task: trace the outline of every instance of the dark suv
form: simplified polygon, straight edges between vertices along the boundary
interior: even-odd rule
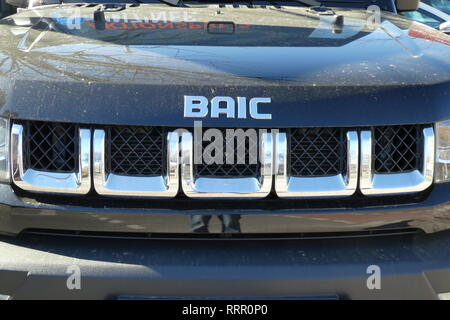
[[[63,1],[25,4],[16,14],[0,19],[0,256],[0,297],[21,299],[38,298],[241,298],[448,298],[450,290],[450,82],[450,36],[397,14],[418,8],[415,0],[337,1],[148,1],[111,3]],[[77,287],[68,285],[75,273],[81,277]]]

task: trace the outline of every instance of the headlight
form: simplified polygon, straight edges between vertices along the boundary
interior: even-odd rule
[[[450,119],[436,123],[436,149],[437,147],[436,159],[435,182],[439,183],[446,182],[450,182]]]
[[[9,128],[7,119],[0,118],[0,182],[10,182],[9,167]]]

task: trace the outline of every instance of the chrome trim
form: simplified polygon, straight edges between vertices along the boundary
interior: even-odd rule
[[[234,199],[240,198],[245,199],[257,199],[266,197],[271,191],[273,175],[273,133],[263,133],[260,140],[261,156],[261,174],[259,177],[233,178],[229,177],[221,178],[215,178],[199,177],[195,178],[194,174],[193,137],[191,132],[183,132],[181,140],[182,158],[181,164],[182,186],[183,191],[188,197],[197,199],[206,198],[212,199],[216,198],[221,199],[227,198]]]
[[[18,124],[13,124],[11,134],[11,161],[12,179],[15,185],[24,190],[29,191],[43,193],[72,194],[87,194],[91,188],[91,177],[90,173],[91,157],[91,145],[90,147],[91,136],[90,129],[79,129],[79,172],[71,173],[67,173],[47,172],[24,168],[23,147],[23,126]]]
[[[142,197],[149,198],[162,198],[175,197],[179,189],[179,134],[172,132],[167,133],[167,174],[164,176],[154,176],[144,177],[120,175],[107,173],[105,167],[105,161],[106,157],[105,150],[106,135],[104,130],[98,129],[94,131],[93,140],[93,170],[94,186],[96,191],[99,195],[112,196]]]
[[[349,196],[355,193],[357,187],[358,173],[358,136],[356,131],[348,131],[346,135],[347,139],[347,174],[340,174],[331,176],[317,177],[293,177],[288,175],[288,146],[286,133],[282,132],[278,133],[275,139],[276,143],[275,160],[275,191],[280,198],[303,198],[326,197],[336,197]]]
[[[417,192],[422,191],[429,187],[433,182],[435,151],[435,139],[433,127],[423,128],[424,143],[423,158],[423,165],[421,169],[405,173],[377,174],[373,173],[373,162],[372,155],[373,151],[372,138],[372,130],[365,130],[361,131],[361,157],[360,186],[361,192],[365,195],[372,195],[395,194]]]
[[[11,182],[11,177],[10,146],[10,123],[11,123],[9,119],[1,118],[0,117],[0,121],[5,121],[5,126],[4,130],[5,134],[4,140],[5,138],[5,143],[2,147],[0,144],[0,147],[4,148],[4,152],[5,152],[3,160],[4,160],[4,167],[5,173],[4,177],[0,177],[0,182],[9,183]],[[2,160],[1,158],[0,161]]]

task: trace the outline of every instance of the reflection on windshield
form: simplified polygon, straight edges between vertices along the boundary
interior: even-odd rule
[[[265,47],[335,47],[342,46],[370,33],[365,27],[366,20],[361,18],[346,17],[344,29],[337,31],[333,27],[333,19],[327,16],[323,17],[285,10],[283,12],[261,11],[256,19],[252,19],[247,15],[236,14],[235,21],[211,21],[207,9],[196,16],[192,10],[186,20],[183,9],[171,8],[170,11],[158,9],[150,11],[127,10],[109,15],[105,14],[105,18],[100,25],[94,18],[92,11],[74,16],[67,16],[64,10],[52,10],[51,15],[38,18],[10,18],[0,21],[0,25],[7,25],[11,27],[23,27],[32,26],[31,33],[39,34],[46,30],[50,31],[44,38],[55,37],[55,45],[59,42],[66,42],[69,38],[57,37],[55,33],[61,33],[75,37],[95,42],[99,41],[122,45],[172,45],[248,47],[252,46]],[[35,49],[49,42],[43,41],[35,46]],[[161,19],[163,12],[165,18]],[[11,32],[18,28],[12,28]]]
[[[433,28],[438,28],[442,21],[438,21],[438,20],[422,11],[414,11],[412,12],[407,12],[403,13],[404,16],[410,19],[427,25]]]
[[[421,1],[432,6],[435,8],[448,14],[450,14],[450,1],[448,0],[423,0]]]

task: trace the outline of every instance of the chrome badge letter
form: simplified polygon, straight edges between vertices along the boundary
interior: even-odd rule
[[[213,97],[210,102],[205,96],[184,96],[184,118],[206,118],[209,113],[211,118],[225,117],[229,119],[235,119],[237,114],[238,119],[246,119],[248,114],[249,114],[251,118],[261,120],[272,120],[272,114],[268,113],[260,113],[258,110],[259,104],[266,103],[271,103],[271,98],[267,98],[255,97],[249,100],[248,106],[247,103],[247,98],[243,97],[232,98],[232,97],[221,96]]]

